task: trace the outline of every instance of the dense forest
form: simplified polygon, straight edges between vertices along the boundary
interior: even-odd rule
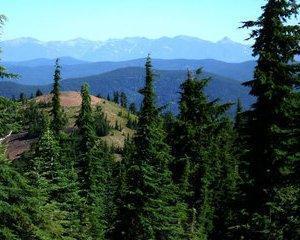
[[[212,80],[203,74],[201,67],[196,71],[187,71],[186,79],[180,86],[179,113],[175,115],[164,111],[165,106],[158,106],[154,85],[155,78],[150,56],[146,57],[144,86],[139,92],[143,99],[139,108],[129,101],[124,92],[115,92],[110,96],[105,96],[105,101],[112,102],[122,110],[122,114],[128,119],[126,126],[132,131],[126,135],[124,146],[118,147],[102,139],[113,130],[120,130],[123,126],[117,121],[112,127],[101,106],[93,106],[88,84],[83,84],[81,91],[81,106],[74,120],[70,117],[61,103],[61,69],[59,60],[56,61],[50,102],[46,104],[34,100],[44,94],[39,89],[30,100],[21,95],[19,100],[0,98],[0,240],[98,239],[151,240],[183,239],[198,240],[242,239],[294,240],[299,239],[299,205],[300,117],[300,64],[293,59],[300,54],[300,25],[289,25],[289,20],[297,16],[300,5],[291,0],[268,0],[263,8],[263,14],[255,21],[244,22],[242,27],[252,29],[250,39],[254,39],[253,54],[258,60],[252,80],[244,83],[256,101],[249,110],[243,109],[243,104],[238,98],[236,103],[222,103],[217,99],[210,100],[203,91]],[[34,140],[29,150],[12,162],[7,156],[6,139],[12,133],[24,132]],[[10,73],[0,65],[0,78],[18,78],[17,73]],[[233,104],[237,108],[234,119],[227,113]],[[5,23],[5,16],[0,15],[0,27]],[[74,122],[74,127],[70,129],[69,122]]]

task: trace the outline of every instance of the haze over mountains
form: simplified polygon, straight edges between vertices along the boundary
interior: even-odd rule
[[[178,36],[173,38],[168,37],[164,37],[156,39],[149,39],[141,37],[136,37],[120,39],[112,39],[105,41],[93,41],[80,38],[67,41],[55,41],[45,42],[30,38],[22,38],[4,41],[0,43],[3,51],[2,57],[3,61],[23,61],[41,58],[55,58],[65,56],[87,61],[122,61],[140,58],[144,58],[149,52],[153,58],[170,59],[213,59],[228,62],[240,62],[253,60],[252,53],[250,46],[235,42],[226,37],[218,42],[211,42],[194,37],[184,36]]]
[[[217,42],[212,42],[186,36],[179,36],[173,38],[163,37],[158,39],[136,38],[114,39],[103,41],[92,41],[80,38],[76,40],[44,42],[31,38],[22,38],[0,42],[3,53],[3,64],[9,71],[20,75],[19,79],[0,81],[0,96],[17,97],[22,92],[29,96],[40,88],[44,93],[50,92],[52,87],[55,58],[59,57],[62,68],[62,91],[79,91],[82,84],[86,82],[90,85],[91,93],[95,95],[100,94],[104,96],[111,94],[115,91],[121,91],[126,93],[130,101],[139,104],[140,100],[139,88],[143,86],[145,57],[150,52],[153,59],[152,63],[155,70],[157,95],[159,105],[168,105],[170,110],[176,112],[180,85],[186,78],[187,70],[195,70],[203,67],[204,75],[213,78],[205,91],[211,99],[219,98],[223,102],[234,102],[240,97],[247,108],[253,100],[248,94],[248,89],[242,86],[241,82],[251,80],[256,62],[252,56],[250,46],[234,42],[227,37]]]
[[[92,94],[97,95],[99,94],[105,97],[109,94],[112,96],[113,91],[125,92],[127,94],[129,102],[140,103],[141,95],[137,92],[144,85],[145,71],[143,67],[128,67],[126,68],[122,68],[96,75],[66,79],[61,82],[61,87],[62,91],[79,91],[83,83],[88,83]],[[177,105],[179,97],[179,86],[186,78],[186,70],[155,70],[155,86],[157,94],[157,100],[159,105],[168,105],[168,109],[174,112],[177,112]],[[220,98],[221,102],[236,102],[237,98],[241,98],[245,106],[248,107],[251,103],[253,99],[248,94],[248,89],[242,86],[240,82],[229,78],[210,73],[204,72],[202,77],[211,77],[212,79],[206,90],[206,92],[210,99]],[[28,97],[38,89],[42,90],[45,93],[50,92],[52,88],[52,84],[44,85],[24,85],[13,82],[0,81],[0,95],[8,97],[18,97],[20,92],[25,93]]]
[[[195,60],[175,59],[171,60],[161,59],[152,59],[153,67],[158,70],[195,70],[201,67],[207,72],[235,80],[242,82],[250,80],[252,78],[253,70],[255,66],[255,61],[249,61],[241,63],[228,63],[211,59]],[[64,79],[71,78],[76,78],[95,75],[122,68],[133,67],[144,67],[145,59],[143,58],[126,61],[116,62],[86,62],[68,57],[59,58],[62,66],[62,75]],[[3,64],[7,67],[10,72],[14,72],[20,74],[20,79],[16,82],[29,85],[42,85],[52,83],[55,59],[37,59],[33,60],[18,62],[4,62]]]

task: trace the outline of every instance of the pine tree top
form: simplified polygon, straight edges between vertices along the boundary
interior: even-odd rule
[[[158,110],[156,107],[156,103],[155,99],[156,97],[154,91],[154,77],[150,55],[147,56],[145,67],[146,67],[146,71],[145,86],[138,92],[143,95],[143,99],[140,112],[140,116],[139,125],[146,125],[157,119],[158,115]]]

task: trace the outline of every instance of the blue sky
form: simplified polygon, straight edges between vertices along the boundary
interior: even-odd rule
[[[189,35],[212,41],[217,41],[226,36],[236,41],[242,42],[247,36],[247,31],[238,29],[242,20],[254,20],[260,15],[261,11],[260,7],[266,2],[263,0],[0,0],[1,13],[6,15],[9,19],[4,29],[3,39],[11,39],[19,37],[33,37],[44,41],[55,40],[67,40],[80,37],[95,40],[105,40],[111,38],[118,38],[140,36],[151,38],[155,38],[163,36]]]

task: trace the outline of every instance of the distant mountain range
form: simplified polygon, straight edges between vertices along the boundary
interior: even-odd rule
[[[113,91],[122,91],[126,93],[130,102],[140,103],[141,97],[138,91],[144,84],[145,71],[144,68],[138,67],[127,67],[96,75],[79,78],[75,78],[63,80],[61,85],[63,91],[79,91],[82,84],[86,82],[90,85],[91,93],[95,95],[99,94],[103,96],[112,95]],[[155,86],[157,93],[158,104],[163,105],[167,104],[169,110],[176,112],[179,93],[179,86],[186,78],[186,70],[155,70]],[[223,102],[236,102],[237,98],[241,98],[245,106],[248,107],[253,100],[248,94],[248,89],[242,86],[241,82],[211,73],[204,73],[204,76],[208,76],[212,78],[210,83],[206,90],[206,92],[210,99],[219,98]],[[0,95],[8,97],[18,97],[21,91],[28,96],[33,93],[39,88],[45,93],[50,91],[52,87],[51,84],[41,86],[23,85],[12,82],[0,81]]]
[[[193,37],[185,36],[178,36],[173,38],[165,37],[157,39],[150,39],[139,37],[119,39],[112,39],[105,41],[92,41],[80,38],[68,41],[55,41],[45,42],[30,38],[21,38],[0,42],[3,51],[2,56],[3,61],[23,61],[40,58],[54,58],[64,56],[68,56],[87,61],[123,61],[132,59],[143,58],[150,52],[153,58],[170,59],[214,59],[227,62],[240,62],[253,60],[252,53],[250,46],[235,42],[227,38],[217,42],[212,42]]]
[[[216,60],[209,59],[199,60],[195,60],[175,59],[171,60],[159,59],[153,59],[152,63],[155,69],[160,70],[182,70],[186,71],[187,69],[194,70],[202,67],[207,72],[242,82],[250,80],[252,77],[254,68],[256,64],[255,61],[251,61],[240,63],[228,63]],[[62,67],[62,75],[64,79],[71,78],[76,78],[94,75],[96,75],[121,68],[132,67],[144,67],[145,59],[139,59],[117,62],[86,62],[69,57],[62,57],[60,60]],[[53,79],[54,65],[55,59],[36,59],[32,60],[19,62],[4,62],[4,64],[8,69],[11,72],[20,74],[20,80],[12,80],[22,84],[33,85],[43,85],[52,83]]]

